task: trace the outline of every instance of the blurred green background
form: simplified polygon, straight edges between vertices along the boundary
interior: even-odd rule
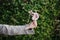
[[[0,40],[57,40],[57,39],[54,38],[54,28],[56,28],[54,27],[55,24],[54,23],[55,23],[55,18],[60,15],[60,11],[59,10],[60,10],[60,5],[59,4],[60,4],[60,0],[0,0],[0,24],[9,24],[9,25],[23,25],[28,23],[31,22],[31,16],[29,14],[28,11],[33,10],[35,12],[39,13],[40,16],[40,18],[38,19],[38,27],[35,29],[35,34],[32,35],[18,35],[18,36],[0,36]],[[59,40],[59,39],[58,40]]]

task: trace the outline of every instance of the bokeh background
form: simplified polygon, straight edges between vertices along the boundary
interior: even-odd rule
[[[31,21],[31,17],[28,12],[28,11],[33,10],[35,12],[39,13],[40,16],[37,22],[38,22],[38,25],[36,29],[35,30],[35,34],[31,35],[24,35],[10,36],[0,36],[0,40],[60,40],[60,36],[55,35],[58,34],[60,34],[60,32],[58,31],[56,31],[54,30],[59,28],[56,28],[58,24],[59,26],[60,24],[59,25],[60,21],[59,23],[60,17],[60,0],[0,0],[0,24],[4,24],[15,25],[22,25],[30,23],[32,20]],[[58,21],[57,22],[57,20],[58,20]]]

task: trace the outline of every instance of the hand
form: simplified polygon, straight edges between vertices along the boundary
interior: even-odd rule
[[[34,21],[32,22],[28,25],[26,29],[30,29],[38,27],[37,26],[37,21]]]

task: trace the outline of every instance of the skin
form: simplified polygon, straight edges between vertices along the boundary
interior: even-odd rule
[[[36,28],[37,26],[37,20],[33,20],[28,26],[26,29]],[[34,12],[30,11],[29,10],[30,15],[35,19],[38,17],[35,16],[34,18]]]
[[[37,27],[37,21],[33,20],[28,26],[26,29],[35,28]]]

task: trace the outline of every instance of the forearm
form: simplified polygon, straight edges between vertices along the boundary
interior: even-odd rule
[[[31,30],[24,29],[28,26],[25,25],[23,25],[21,26],[22,25],[17,26],[9,25],[0,25],[0,34],[9,35],[16,35],[27,34],[34,34],[34,30],[33,29]]]

